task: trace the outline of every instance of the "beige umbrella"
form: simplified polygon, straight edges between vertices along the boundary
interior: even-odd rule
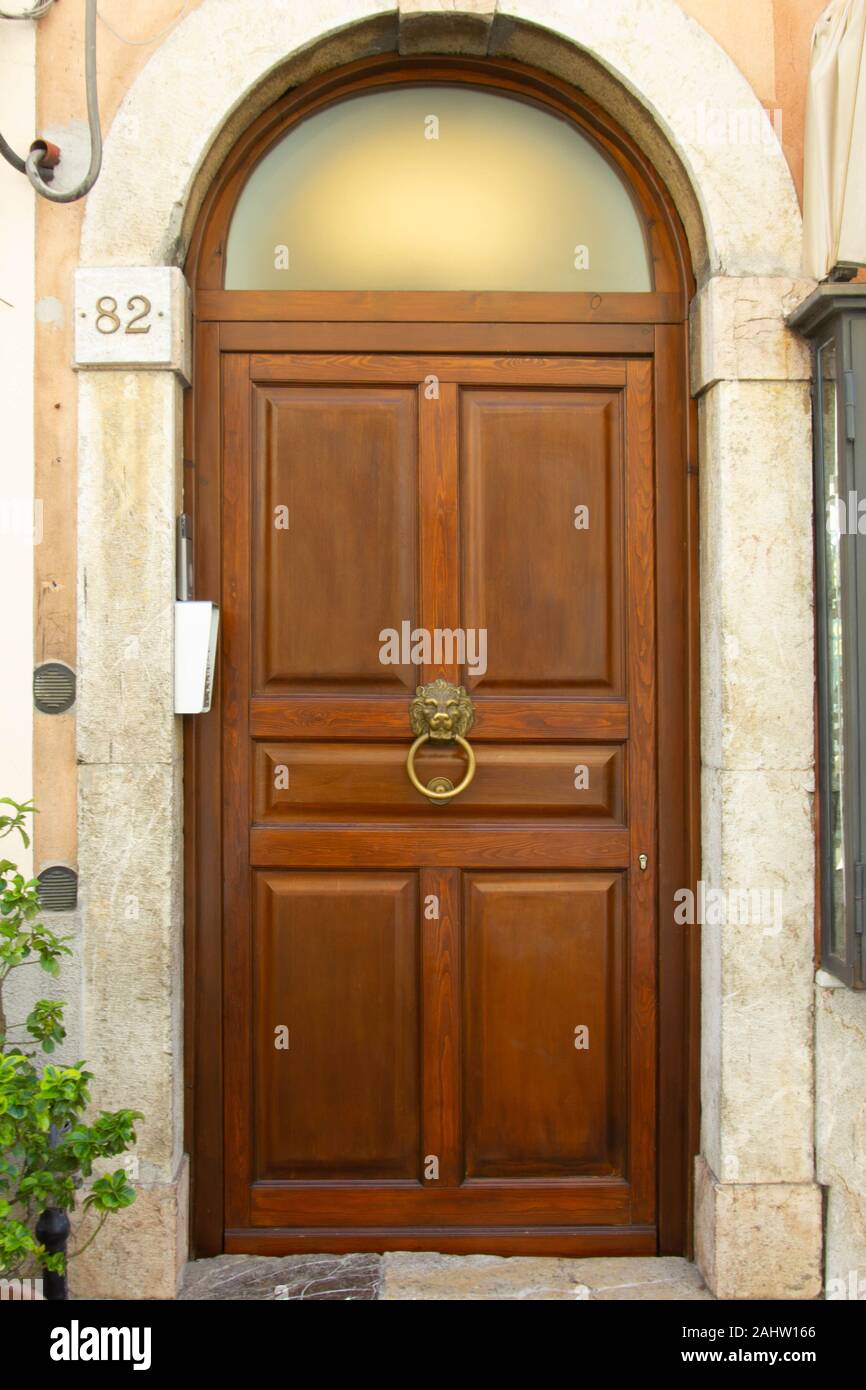
[[[866,0],[831,0],[816,24],[813,35],[806,117],[804,188],[804,271],[810,276],[822,280],[836,267],[852,269],[866,263]]]

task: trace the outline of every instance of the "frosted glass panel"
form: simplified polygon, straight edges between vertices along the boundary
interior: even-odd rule
[[[642,219],[618,171],[592,143],[567,122],[522,101],[467,87],[417,86],[358,95],[315,114],[286,135],[257,165],[240,196],[228,237],[225,288],[266,290],[649,291],[653,284]]]

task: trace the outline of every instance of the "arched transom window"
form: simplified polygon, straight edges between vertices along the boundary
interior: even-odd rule
[[[224,286],[231,290],[286,290],[638,292],[654,289],[644,219],[620,172],[596,143],[565,119],[523,100],[471,86],[420,84],[359,93],[320,110],[291,129],[260,159],[242,190],[229,228]]]

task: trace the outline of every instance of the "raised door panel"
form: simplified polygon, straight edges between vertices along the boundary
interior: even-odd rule
[[[255,1019],[253,1094],[255,1137],[254,1180],[417,1179],[419,1158],[419,960],[417,876],[411,874],[365,873],[299,873],[288,871],[255,874],[253,940]]]
[[[343,744],[335,742],[257,743],[255,750],[254,820],[262,824],[277,824],[348,819],[353,823],[435,816],[439,809],[422,802],[406,776],[406,744]],[[623,824],[625,759],[622,746],[573,744],[532,746],[485,744],[477,749],[478,773],[471,786],[448,806],[449,820],[486,816],[566,820],[610,826]],[[459,748],[429,744],[418,754],[416,766],[423,781],[437,775],[448,776],[456,784],[463,775],[466,760]]]
[[[561,874],[478,873],[466,874],[464,908],[464,1101],[465,1166],[467,1178],[625,1177],[625,1081],[626,1077],[624,899],[622,874],[588,872]]]
[[[381,663],[379,631],[416,621],[418,497],[416,392],[409,386],[311,385],[254,387],[256,445],[252,494],[256,517],[252,561],[253,589],[253,694],[389,693],[411,689],[417,676],[412,666]]]
[[[466,686],[481,695],[558,695],[615,697],[624,694],[624,516],[622,462],[622,393],[598,390],[465,389],[461,394],[461,480],[460,495],[463,579],[462,626],[487,632],[485,670],[467,670]]]

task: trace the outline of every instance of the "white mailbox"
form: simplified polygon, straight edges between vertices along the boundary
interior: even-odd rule
[[[208,712],[211,706],[219,619],[219,606],[209,601],[184,600],[175,602],[175,663],[174,676],[175,698],[174,709],[177,714],[194,714]]]

